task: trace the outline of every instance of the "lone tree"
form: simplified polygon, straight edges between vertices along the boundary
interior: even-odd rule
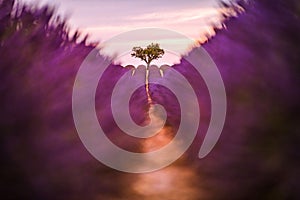
[[[151,98],[149,92],[149,68],[150,64],[153,60],[161,58],[164,54],[164,50],[160,48],[159,44],[157,43],[152,43],[149,45],[144,49],[140,47],[133,47],[131,55],[132,57],[139,58],[147,64],[146,69],[146,81],[145,79],[146,85],[146,90],[148,98],[148,100],[151,104]]]
[[[133,47],[131,55],[132,57],[139,58],[144,61],[146,62],[147,66],[147,71],[149,68],[150,64],[153,60],[161,58],[164,54],[164,50],[160,48],[158,43],[154,44],[155,43],[152,43],[149,45],[144,49],[140,47]]]

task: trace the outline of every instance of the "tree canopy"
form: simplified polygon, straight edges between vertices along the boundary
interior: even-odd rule
[[[151,62],[155,59],[157,59],[161,58],[164,54],[164,50],[160,48],[159,44],[157,43],[151,43],[151,44],[146,47],[147,48],[137,47],[133,47],[131,55],[132,57],[139,58],[147,63],[147,67],[149,66]]]

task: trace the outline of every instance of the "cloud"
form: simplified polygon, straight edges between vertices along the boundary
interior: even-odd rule
[[[167,22],[170,23],[182,23],[194,20],[202,19],[214,16],[218,16],[220,14],[218,9],[212,7],[208,8],[188,9],[175,10],[164,12],[155,12],[143,14],[136,16],[131,16],[124,20],[126,20],[130,22],[146,22],[144,21],[151,22],[155,22],[159,21],[163,23]]]

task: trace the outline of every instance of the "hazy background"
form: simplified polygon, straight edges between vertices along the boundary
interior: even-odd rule
[[[57,7],[59,14],[68,18],[71,28],[70,35],[78,28],[81,32],[90,34],[89,41],[104,41],[109,39],[114,36],[124,32],[140,28],[151,27],[168,29],[179,32],[192,39],[192,40],[183,40],[175,38],[168,38],[168,46],[174,46],[170,50],[174,50],[183,54],[190,50],[194,43],[193,40],[197,41],[202,41],[206,39],[205,34],[210,35],[215,33],[211,26],[214,25],[220,26],[223,20],[220,10],[220,1],[216,0],[192,0],[182,1],[178,0],[174,1],[160,1],[156,0],[152,1],[146,0],[135,1],[125,0],[113,0],[109,1],[95,0],[89,0],[85,1],[75,0],[21,0],[21,2],[32,3],[35,5],[52,5]],[[103,47],[102,54],[113,56],[120,55],[123,49],[131,50],[135,42],[128,40],[127,43],[113,43],[99,44]],[[179,63],[180,57],[172,54],[166,53],[164,57],[153,63],[158,65]],[[115,60],[120,61],[123,65],[132,64],[136,66],[143,63],[136,59],[130,57],[129,53]],[[139,45],[145,46],[153,42],[159,42],[164,48],[165,39],[161,36],[157,36],[148,41],[141,41]]]

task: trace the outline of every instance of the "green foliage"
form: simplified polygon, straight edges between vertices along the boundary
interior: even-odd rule
[[[151,62],[155,59],[157,59],[161,58],[164,54],[164,50],[160,48],[160,47],[158,43],[154,44],[155,43],[152,43],[149,45],[144,49],[140,47],[133,47],[131,55],[132,57],[139,58],[147,63],[147,66],[149,66]]]

